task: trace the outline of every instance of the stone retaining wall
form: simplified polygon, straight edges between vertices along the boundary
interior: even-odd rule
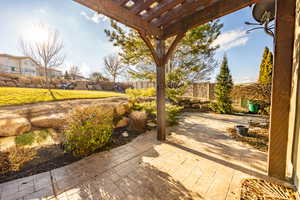
[[[51,81],[50,88],[55,89],[60,89],[63,84],[71,84],[75,87],[72,89],[81,90],[100,90],[113,91],[115,90],[113,82],[105,81],[76,80],[56,79],[52,79]],[[0,73],[0,87],[13,87],[34,88],[44,88],[44,78],[42,77],[37,77],[18,75],[14,74]],[[129,87],[131,87],[129,84],[125,83],[118,83],[123,90],[124,90]]]
[[[77,107],[96,105],[96,106],[111,107],[116,110],[117,114],[121,116],[126,112],[128,102],[128,98],[118,97],[111,97],[113,98],[95,99],[71,100],[56,102],[52,102],[40,103],[29,105],[20,106],[4,107],[0,108],[0,136],[13,136],[18,135],[31,130],[35,128],[53,128],[58,129],[63,127],[66,122],[68,113],[73,109]]]

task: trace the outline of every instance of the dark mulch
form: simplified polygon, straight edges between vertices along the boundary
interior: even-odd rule
[[[53,145],[44,147],[37,149],[37,155],[34,159],[27,163],[18,171],[11,171],[7,173],[3,174],[0,173],[0,183],[6,182],[12,180],[29,176],[44,172],[67,165],[76,161],[80,160],[81,158],[72,156],[72,154],[64,152],[62,145]],[[111,142],[104,147],[97,150],[99,152],[109,150],[128,143],[142,133],[136,132],[128,132],[129,137],[123,137],[121,133],[125,131],[125,129],[116,129],[113,133],[111,140]]]
[[[268,139],[267,129],[253,130],[250,129],[247,135],[243,136],[239,135],[236,130],[235,128],[228,128],[227,131],[231,137],[238,141],[248,144],[257,149],[261,151],[266,152],[268,151],[268,143],[269,137]]]

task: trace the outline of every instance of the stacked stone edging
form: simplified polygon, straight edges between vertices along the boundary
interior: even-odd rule
[[[114,85],[114,83],[109,81],[102,81],[80,80],[68,80],[60,78],[55,78],[51,80],[50,88],[53,89],[60,89],[63,84],[71,84],[75,87],[72,89],[79,90],[98,90],[113,91],[115,90]],[[0,87],[11,87],[32,88],[43,88],[45,87],[44,80],[46,80],[42,77],[27,76],[21,75],[4,73],[0,72]],[[118,83],[123,90],[127,89],[127,88],[131,87],[129,84],[125,83]]]
[[[111,97],[113,98],[93,99],[89,99],[71,100],[52,102],[46,102],[34,104],[19,106],[12,106],[4,107],[0,108],[0,136],[13,136],[18,135],[31,130],[36,127],[41,128],[61,128],[65,124],[68,113],[77,107],[97,105],[106,107],[110,106],[114,108],[118,108],[117,110],[123,111],[124,104],[128,104],[128,99],[124,97]]]

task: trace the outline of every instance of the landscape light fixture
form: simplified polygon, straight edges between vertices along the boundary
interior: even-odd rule
[[[257,27],[250,29],[246,32],[248,33],[254,30],[260,29],[264,29],[264,30],[266,33],[274,38],[274,34],[273,30],[274,28],[274,24],[270,24],[275,18],[275,0],[264,0],[260,2],[255,4],[253,7],[252,13],[254,20],[255,18],[256,23],[249,22],[245,22],[246,25],[250,25],[257,26]]]

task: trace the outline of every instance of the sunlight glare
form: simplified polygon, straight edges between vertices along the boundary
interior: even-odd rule
[[[47,28],[40,26],[33,26],[23,31],[22,36],[23,39],[24,37],[24,40],[31,42],[39,43],[43,43],[47,41],[48,40],[49,32]]]

